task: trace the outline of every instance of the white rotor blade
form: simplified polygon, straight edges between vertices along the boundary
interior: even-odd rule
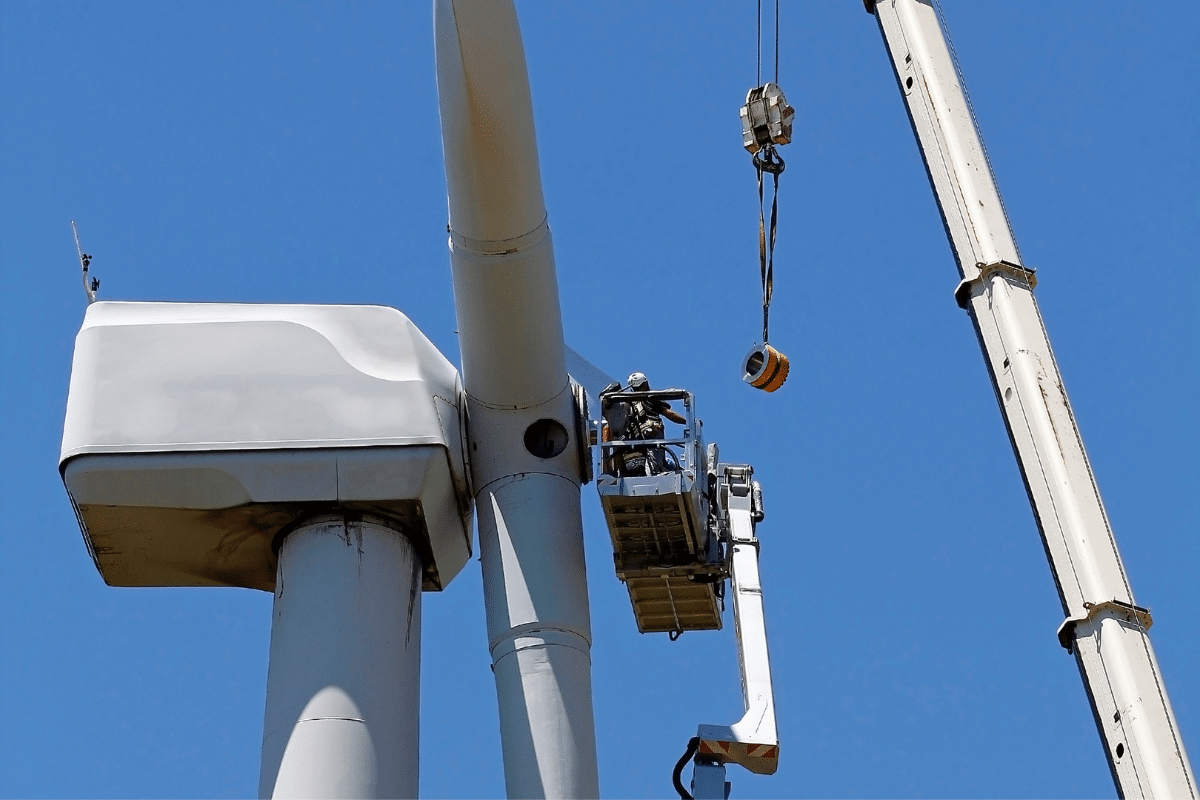
[[[599,393],[611,383],[620,383],[591,362],[567,344],[565,350],[568,371],[572,380],[583,387],[588,396],[590,412],[593,416],[599,412]]]

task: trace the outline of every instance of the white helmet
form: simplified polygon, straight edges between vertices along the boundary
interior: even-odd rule
[[[639,372],[635,372],[630,374],[627,380],[627,384],[630,389],[637,390],[648,390],[649,388],[648,380],[645,374]]]

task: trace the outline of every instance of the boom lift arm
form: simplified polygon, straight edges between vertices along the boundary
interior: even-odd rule
[[[725,799],[725,762],[736,763],[757,774],[772,774],[777,770],[779,750],[762,592],[758,569],[759,542],[755,535],[755,524],[763,518],[761,487],[752,479],[753,469],[748,465],[719,464],[716,468],[713,525],[721,530],[729,548],[730,579],[733,591],[733,613],[738,647],[745,712],[740,721],[728,726],[699,724],[693,788],[696,798]]]
[[[1058,631],[1059,642],[1076,657],[1116,785],[1122,797],[1198,797],[1195,781],[1148,636],[1151,615],[1134,600],[1032,290],[1036,284],[1033,270],[1023,265],[953,59],[930,0],[865,0],[866,9],[877,18],[961,274],[954,296],[971,317],[1022,474],[1067,618]]]

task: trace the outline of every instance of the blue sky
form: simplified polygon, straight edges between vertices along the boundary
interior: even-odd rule
[[[739,361],[760,333],[756,193],[736,113],[755,76],[753,3],[520,3],[568,342],[613,375],[644,370],[655,384],[688,387],[723,458],[754,463],[769,513],[759,532],[782,748],[779,774],[762,778],[731,768],[735,797],[1112,797],[1114,792],[1074,662],[1054,639],[1062,612],[968,317],[952,301],[957,274],[876,25],[857,1],[785,7],[780,81],[798,116],[782,186],[772,339],[793,361],[788,385],[768,396],[739,382]],[[114,589],[104,585],[89,560],[56,469],[73,342],[85,305],[68,221],[76,219],[104,299],[388,304],[404,311],[457,363],[429,5],[425,3],[84,3],[8,0],[0,8],[0,260],[3,279],[3,557],[0,561],[0,796],[238,797],[256,792],[272,597],[236,589]],[[1024,259],[1039,270],[1038,298],[1138,602],[1154,611],[1153,640],[1186,744],[1200,753],[1200,590],[1197,272],[1200,167],[1195,4],[1064,4],[945,4],[955,44]],[[607,796],[672,797],[668,773],[698,723],[726,723],[741,715],[733,630],[668,638],[637,634],[592,486],[583,490],[602,792]],[[424,596],[421,787],[425,797],[490,797],[504,792],[478,567],[470,564],[444,593]]]

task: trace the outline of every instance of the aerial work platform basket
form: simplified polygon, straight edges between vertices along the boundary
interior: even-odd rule
[[[687,631],[722,628],[723,582],[729,571],[719,537],[709,532],[709,475],[716,456],[705,451],[691,393],[677,389],[652,391],[609,391],[600,396],[601,432],[599,436],[600,468],[596,483],[612,541],[617,576],[626,584],[639,630],[644,633],[667,632],[675,636]],[[639,412],[667,407],[671,401],[681,402],[684,421],[680,434],[651,439],[635,438],[628,420]]]
[[[778,768],[779,749],[759,569],[759,543],[754,528],[764,517],[761,486],[754,480],[752,465],[720,463],[716,444],[705,447],[692,393],[677,389],[650,391],[644,377],[636,373],[630,379],[631,387],[639,377],[642,388],[621,390],[615,382],[599,394],[600,412],[592,441],[600,453],[596,483],[612,541],[616,574],[626,585],[640,632],[667,632],[675,639],[685,631],[721,629],[727,578],[731,587],[744,705],[742,718],[730,725],[700,725],[672,776],[681,797],[691,797],[679,780],[686,761],[695,756],[695,797],[728,797],[725,764],[736,763],[757,774],[773,774]],[[663,416],[682,429],[669,434]],[[682,416],[668,405],[672,401],[682,402]]]

